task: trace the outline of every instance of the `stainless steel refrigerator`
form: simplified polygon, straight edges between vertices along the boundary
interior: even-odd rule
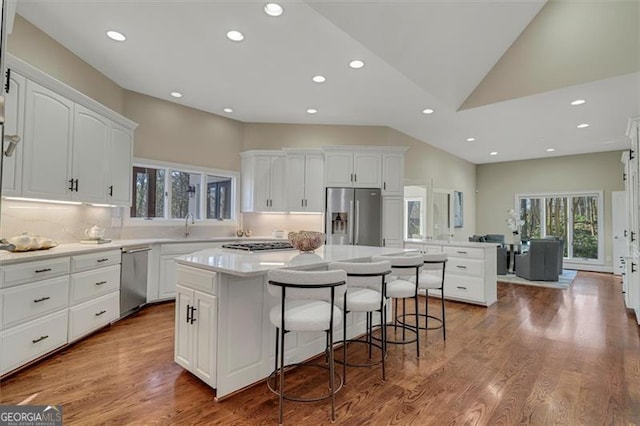
[[[325,232],[327,245],[352,245],[381,246],[382,240],[382,202],[380,189],[356,188],[326,188]]]

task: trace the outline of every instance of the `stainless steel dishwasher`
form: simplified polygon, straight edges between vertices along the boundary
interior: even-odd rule
[[[126,247],[122,248],[121,268],[120,305],[120,318],[124,317],[136,311],[146,303],[148,259],[148,252],[151,248],[147,246],[137,246],[135,247]]]

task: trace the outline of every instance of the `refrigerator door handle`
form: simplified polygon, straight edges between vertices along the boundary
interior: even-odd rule
[[[355,220],[354,228],[355,226],[355,243],[353,244],[358,245],[359,243],[359,221],[360,201],[356,199],[356,205],[354,218]]]
[[[349,244],[353,244],[354,226],[354,203],[352,199],[349,203],[349,214],[351,218],[349,225]]]

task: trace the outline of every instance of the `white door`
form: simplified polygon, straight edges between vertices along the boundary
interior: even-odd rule
[[[353,167],[354,169],[354,186],[364,188],[382,188],[381,163],[381,157],[380,153],[367,153],[354,153]]]
[[[191,308],[194,303],[194,291],[178,285],[176,289],[175,316],[175,333],[174,356],[175,362],[187,369],[191,369],[192,362],[193,358],[192,353],[192,347],[194,328],[191,324]]]
[[[614,275],[615,274],[621,275],[624,270],[622,259],[626,256],[628,256],[628,245],[624,233],[628,228],[626,218],[627,220],[626,192],[622,191],[612,191],[612,223],[613,245],[613,263],[612,261]]]
[[[383,179],[382,194],[386,196],[402,196],[404,191],[404,154],[390,154],[384,153],[382,159],[382,167]]]
[[[403,197],[383,197],[382,204],[383,246],[388,247],[403,247],[403,227],[404,223],[403,218]]]
[[[286,160],[286,184],[287,211],[304,211],[305,183],[305,155],[301,154],[288,154]]]
[[[27,81],[26,99],[23,176],[23,196],[28,197],[64,200],[71,198],[70,156],[73,122],[73,102],[31,81]]]
[[[216,369],[217,318],[217,297],[196,291],[194,301],[194,338],[192,352],[192,371],[200,378],[213,387],[215,387]]]
[[[108,196],[107,200],[111,204],[127,206],[131,206],[132,186],[131,188],[132,178],[133,136],[131,131],[116,125],[112,123],[111,134],[109,145],[108,176],[107,186]]]
[[[326,187],[349,187],[353,186],[353,154],[348,152],[335,152],[325,154],[325,171],[324,175]]]
[[[110,130],[110,121],[96,113],[76,104],[74,111],[74,124],[72,158],[72,177],[76,179],[74,191],[72,193],[72,199],[76,200],[100,203],[106,202],[107,187],[106,178],[107,147]]]
[[[2,175],[2,195],[9,196],[19,196],[21,191],[21,186],[24,137],[24,117],[26,81],[24,77],[12,72],[9,81],[9,90],[6,94],[5,117],[4,131],[5,137],[15,135],[20,138],[20,143],[17,144],[13,153],[10,157],[4,156],[3,160]],[[5,139],[2,153],[6,150],[9,144]]]
[[[310,212],[324,212],[324,160],[322,155],[318,154],[319,155],[306,155],[305,164],[305,211]]]

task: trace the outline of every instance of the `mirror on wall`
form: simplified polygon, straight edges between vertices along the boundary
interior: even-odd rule
[[[450,240],[453,236],[455,219],[454,215],[457,210],[461,216],[462,203],[455,203],[456,191],[447,189],[434,188],[429,184],[411,184],[404,187],[404,238],[420,240],[428,239],[441,240]]]

